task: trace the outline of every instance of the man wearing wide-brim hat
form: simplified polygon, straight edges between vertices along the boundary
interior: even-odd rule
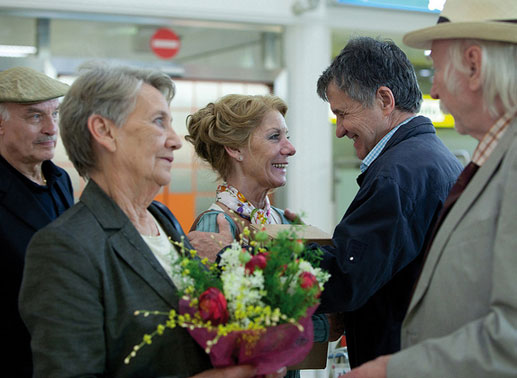
[[[383,356],[352,371],[349,377],[477,377],[517,377],[517,115],[517,0],[447,0],[437,25],[406,34],[403,42],[412,47],[430,49],[435,71],[431,97],[441,100],[441,105],[454,116],[457,132],[471,136],[480,141],[471,159],[450,193],[430,241],[424,265],[406,314],[402,329],[402,351],[390,356]]]
[[[22,279],[26,247],[35,232],[56,218],[73,204],[73,190],[68,174],[49,160],[53,158],[58,134],[58,98],[65,95],[68,85],[27,67],[17,67],[0,72],[0,244],[1,256],[0,285],[2,292],[2,317],[0,338],[6,346],[0,356],[1,375],[7,377],[32,377],[32,362],[29,335],[18,313],[18,294]]]

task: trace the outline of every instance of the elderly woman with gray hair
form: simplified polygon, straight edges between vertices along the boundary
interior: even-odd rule
[[[174,151],[181,147],[180,139],[171,126],[170,102],[174,94],[174,84],[168,76],[159,72],[126,68],[108,68],[100,66],[91,66],[86,68],[71,87],[61,106],[60,130],[66,150],[76,169],[88,182],[78,203],[54,222],[37,233],[29,245],[20,299],[20,311],[31,335],[35,377],[187,377],[252,377],[256,370],[251,366],[238,366],[222,369],[212,369],[208,357],[183,328],[170,329],[154,341],[151,347],[143,348],[130,364],[124,364],[124,359],[143,335],[155,329],[155,319],[134,316],[135,309],[167,310],[178,307],[178,296],[170,268],[171,260],[181,252],[172,247],[169,238],[180,242],[183,231],[170,211],[164,206],[153,200],[163,186],[169,184]],[[271,376],[282,376],[285,370]]]

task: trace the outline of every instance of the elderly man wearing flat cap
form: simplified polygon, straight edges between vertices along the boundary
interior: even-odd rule
[[[3,307],[0,338],[4,344],[4,351],[0,354],[1,376],[10,377],[32,377],[32,362],[29,335],[18,313],[18,294],[22,278],[26,247],[35,232],[52,221],[73,204],[73,190],[68,174],[49,160],[53,158],[58,134],[58,98],[65,95],[69,86],[30,68],[18,67],[0,72],[0,240],[1,260],[0,283]]]
[[[517,16],[517,0],[448,0],[436,26],[412,32],[404,36],[404,42],[411,47],[431,49],[435,73],[431,96],[437,99],[454,116],[457,132],[471,136],[479,141],[472,158],[452,189],[434,233],[420,277],[414,291],[402,328],[402,351],[390,356],[383,356],[350,372],[349,377],[409,377],[500,378],[517,376]]]

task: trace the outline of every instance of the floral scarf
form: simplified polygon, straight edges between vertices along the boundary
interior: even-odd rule
[[[272,224],[271,215],[271,206],[268,198],[266,195],[264,209],[256,209],[244,196],[244,195],[235,188],[225,183],[219,185],[216,192],[216,201],[220,202],[235,212],[242,217],[248,220],[253,224]]]

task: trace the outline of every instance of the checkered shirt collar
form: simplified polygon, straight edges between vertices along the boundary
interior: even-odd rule
[[[389,132],[380,140],[363,160],[360,166],[361,174],[365,171],[381,153],[388,142],[395,133],[400,127],[414,119],[417,116],[413,116],[404,121],[398,125]]]
[[[517,114],[517,106],[510,110],[495,122],[493,126],[489,130],[482,139],[474,151],[472,161],[479,166],[483,165],[496,147],[499,141],[511,122]]]

